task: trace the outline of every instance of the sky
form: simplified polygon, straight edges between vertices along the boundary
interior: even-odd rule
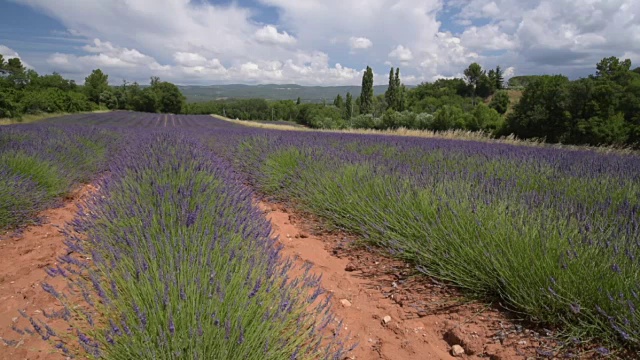
[[[364,68],[372,66],[376,84],[387,84],[390,66],[400,67],[402,80],[407,84],[415,84],[440,78],[459,77],[469,64],[477,62],[487,69],[500,65],[506,76],[538,74],[562,74],[575,78],[594,73],[596,63],[604,57],[614,56],[631,59],[635,66],[640,66],[640,1],[636,0],[82,0],[0,0],[0,52],[5,58],[18,57],[31,68],[41,73],[57,72],[80,83],[94,69],[99,68],[108,74],[111,84],[120,84],[123,80],[147,83],[152,75],[182,85],[280,83],[308,85],[360,85]]]

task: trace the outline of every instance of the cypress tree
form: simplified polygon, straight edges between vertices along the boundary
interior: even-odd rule
[[[360,114],[368,114],[372,113],[373,107],[373,96],[374,98],[373,89],[373,71],[368,65],[363,76],[361,93],[360,100]]]
[[[342,109],[344,105],[344,102],[342,97],[339,93],[334,100],[333,104],[339,109]]]
[[[502,71],[500,66],[499,65],[496,67],[495,74],[495,87],[498,91],[499,90],[504,88],[504,80],[503,71]]]
[[[385,98],[387,105],[387,109],[395,109],[396,104],[397,90],[396,81],[394,77],[394,70],[392,66],[389,75],[389,81],[388,88],[385,93]]]
[[[400,80],[400,69],[396,68],[395,76],[394,81],[394,93],[395,91],[394,100],[394,107],[393,105],[394,110],[399,111],[403,111],[404,109],[404,104],[403,96],[404,98],[403,88],[402,84]]]
[[[353,105],[354,107],[353,100],[352,96],[349,91],[346,95],[345,110],[345,116],[346,120],[348,120],[352,118],[353,114]]]

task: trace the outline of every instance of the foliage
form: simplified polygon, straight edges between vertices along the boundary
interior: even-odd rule
[[[85,83],[83,89],[89,100],[95,103],[100,104],[100,98],[103,93],[109,90],[108,75],[103,73],[100,69],[94,69],[90,75],[85,78]]]
[[[479,103],[475,108],[471,116],[466,117],[467,122],[464,128],[471,131],[492,131],[498,129],[502,124],[503,118],[497,111],[482,103]]]
[[[510,103],[510,99],[507,91],[502,90],[496,92],[493,96],[489,105],[489,107],[497,111],[499,114],[504,115],[507,111],[509,107]]]
[[[156,107],[156,112],[177,114],[181,113],[185,100],[177,86],[168,82],[160,82],[158,81],[152,85],[150,89],[155,95],[157,104]]]
[[[339,109],[343,109],[345,105],[344,101],[341,95],[339,93],[334,100],[333,105]]]
[[[361,114],[368,114],[373,112],[374,101],[373,82],[373,72],[371,68],[367,65],[362,81],[362,86],[360,98],[360,104],[359,108]]]
[[[453,129],[464,129],[466,124],[470,123],[471,116],[463,111],[460,107],[455,106],[451,106],[445,105],[439,110],[435,113],[434,118],[432,122],[432,128],[429,130],[442,131]]]
[[[514,111],[508,118],[503,134],[512,133],[521,138],[543,138],[550,142],[560,142],[573,144],[638,146],[638,131],[640,107],[640,76],[631,70],[631,61],[627,60],[621,61],[613,56],[602,60],[596,66],[596,74],[589,77],[571,81],[562,76],[542,76],[530,78],[519,103],[514,107]]]
[[[406,90],[405,86],[401,83],[400,76],[400,69],[396,68],[394,73],[393,66],[390,71],[389,78],[389,84],[386,92],[384,98],[386,104],[386,108],[385,110],[404,111],[406,106],[405,99]]]
[[[353,113],[353,99],[352,94],[348,92],[346,96],[345,107],[345,119],[348,120],[352,118],[354,114]]]
[[[351,126],[352,128],[361,129],[373,129],[377,127],[376,119],[370,114],[363,114],[356,116],[351,119]]]
[[[488,72],[488,77],[490,81],[493,85],[494,90],[500,90],[504,88],[504,74],[500,66],[498,65],[494,71],[493,69]]]
[[[509,89],[510,88],[518,89],[527,87],[531,82],[535,80],[542,75],[528,75],[524,76],[515,76],[510,78],[508,82]]]
[[[508,118],[507,123],[508,131],[522,138],[544,138],[550,142],[558,142],[565,139],[570,119],[570,115],[565,109],[569,102],[569,79],[563,76],[542,76],[535,79],[527,86],[519,103],[515,106],[514,111]]]
[[[94,70],[85,80],[85,85],[80,87],[72,80],[64,79],[60,74],[40,75],[32,70],[26,70],[17,59],[9,59],[9,63],[1,62],[0,70],[7,71],[10,75],[5,78],[0,78],[0,117],[18,118],[26,114],[53,113],[69,113],[96,110],[99,106],[114,110],[131,110],[149,112],[180,113],[184,105],[184,98],[176,86],[167,82],[161,82],[157,77],[153,79],[152,86],[143,88],[136,83],[128,86],[126,82],[120,87],[110,87],[108,81],[108,76],[99,69]]]

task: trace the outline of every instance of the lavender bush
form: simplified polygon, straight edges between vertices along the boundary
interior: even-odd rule
[[[572,151],[448,140],[330,134],[271,132],[250,138],[215,137],[229,146],[241,142],[233,158],[238,168],[249,175],[255,185],[266,194],[297,202],[306,210],[320,215],[338,227],[360,234],[368,242],[388,249],[390,253],[414,263],[421,272],[450,282],[482,298],[494,298],[517,311],[526,313],[532,320],[560,326],[572,336],[638,347],[640,339],[639,297],[640,215],[640,158],[636,156],[606,155],[585,151]]]
[[[69,255],[60,259],[65,265],[60,269],[49,269],[50,275],[67,277],[74,291],[66,293],[45,285],[45,289],[64,303],[67,315],[83,355],[111,359],[330,359],[341,359],[346,352],[338,332],[335,337],[325,338],[323,330],[334,321],[318,276],[311,274],[309,265],[296,271],[300,276],[292,276],[293,262],[283,257],[271,234],[270,224],[253,204],[251,191],[239,183],[225,163],[194,141],[188,140],[176,133],[137,132],[134,140],[110,168],[110,176],[99,183],[100,190],[80,213],[69,233]],[[40,336],[56,343],[61,352],[73,353],[68,338],[49,334],[40,326]]]
[[[0,229],[18,226],[32,219],[38,212],[52,205],[58,199],[69,191],[76,184],[90,180],[106,166],[106,160],[117,144],[117,136],[112,132],[90,127],[34,125],[0,126]]]

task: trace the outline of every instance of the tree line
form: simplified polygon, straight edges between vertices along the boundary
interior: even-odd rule
[[[373,96],[373,70],[368,66],[363,74],[361,93],[356,97],[350,93],[337,95],[332,103],[302,104],[298,101],[267,101],[263,99],[231,100],[189,104],[185,108],[188,113],[199,114],[213,113],[233,118],[252,120],[285,120],[316,128],[333,129],[358,128],[383,130],[401,128],[441,131],[454,130],[482,131],[496,137],[512,135],[525,139],[537,138],[549,142],[588,145],[616,145],[640,147],[640,67],[632,70],[631,61],[610,57],[598,62],[595,75],[571,81],[563,75],[537,75],[512,77],[505,83],[504,73],[500,66],[486,71],[480,64],[472,63],[463,71],[464,77],[426,82],[409,89],[401,83],[400,68],[390,68],[388,89],[384,95]]]
[[[143,87],[136,83],[123,82],[122,86],[110,86],[108,76],[99,69],[93,70],[91,74],[85,78],[85,85],[77,85],[74,81],[63,78],[60,74],[40,75],[34,70],[25,68],[19,58],[12,58],[5,61],[4,57],[0,54],[0,118],[18,118],[27,114],[52,113],[69,113],[99,110],[99,109],[126,110],[149,112],[181,113],[186,99],[175,84],[160,81],[158,77],[153,77],[149,86]]]
[[[496,137],[513,134],[524,139],[534,138],[569,144],[640,146],[640,68],[632,69],[631,61],[611,57],[601,60],[596,66],[595,74],[572,81],[562,75],[536,75],[511,77],[506,84],[501,66],[486,71],[480,64],[472,63],[463,72],[463,78],[441,79],[409,88],[402,83],[399,68],[390,68],[388,87],[384,94],[375,96],[373,89],[374,77],[372,69],[368,65],[364,72],[360,94],[338,94],[333,101],[317,104],[291,100],[269,101],[262,99],[222,100],[187,104],[178,87],[153,76],[148,87],[124,81],[120,86],[109,86],[108,75],[97,69],[87,76],[82,86],[57,74],[39,75],[33,70],[25,68],[18,58],[4,60],[0,54],[0,117],[18,117],[24,114],[89,111],[99,109],[114,109],[153,112],[199,114],[217,114],[229,117],[250,120],[286,120],[314,128],[333,129],[358,128],[383,130],[401,128],[442,131],[455,129],[484,132]],[[517,95],[522,95],[519,101],[511,101]]]
[[[371,67],[367,67],[362,78],[361,94],[338,94],[331,103],[324,102],[317,104],[291,100],[269,101],[264,99],[218,100],[206,102],[190,103],[185,106],[185,112],[191,114],[216,114],[228,117],[249,120],[281,120],[292,121],[308,127],[327,129],[364,128],[385,130],[402,127],[416,129],[446,130],[456,128],[491,131],[497,129],[501,125],[502,117],[509,107],[509,97],[505,91],[495,91],[503,88],[503,76],[500,68],[484,72],[480,66],[476,64],[471,66],[467,80],[459,79],[444,79],[431,83],[424,83],[412,89],[407,88],[401,81],[400,68],[391,68],[389,74],[389,84],[385,93],[375,97],[373,89],[374,77]],[[487,103],[474,104],[474,97],[491,98]]]

